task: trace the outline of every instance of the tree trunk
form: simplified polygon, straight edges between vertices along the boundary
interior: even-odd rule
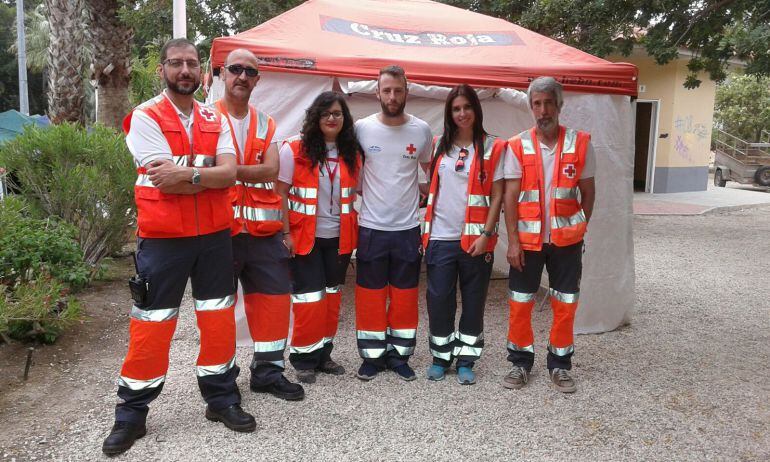
[[[84,65],[81,51],[85,44],[83,32],[82,13],[82,0],[45,0],[50,30],[50,44],[48,48],[48,114],[52,123],[73,122],[82,123],[84,94],[83,89],[83,75]]]
[[[133,32],[118,16],[120,5],[120,0],[85,0],[89,21],[89,27],[87,33],[90,44],[94,47],[94,56],[91,71],[91,79],[98,82],[97,91],[98,97],[97,122],[120,129],[123,117],[130,111],[129,93],[131,48]]]

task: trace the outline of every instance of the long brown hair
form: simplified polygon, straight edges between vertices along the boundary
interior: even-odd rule
[[[432,179],[438,157],[438,154],[446,153],[450,150],[457,134],[458,128],[453,119],[452,114],[452,107],[454,99],[460,96],[465,97],[469,102],[474,113],[473,134],[473,142],[475,153],[475,161],[479,162],[479,166],[481,178],[484,178],[483,152],[484,148],[484,140],[487,135],[483,127],[483,114],[481,105],[477,93],[470,85],[464,84],[460,84],[452,89],[448,95],[445,103],[444,118],[444,129],[443,133],[439,139],[436,154],[432,160],[430,170]]]

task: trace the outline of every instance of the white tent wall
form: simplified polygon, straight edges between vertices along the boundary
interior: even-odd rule
[[[575,333],[596,333],[610,331],[629,321],[634,305],[634,261],[632,231],[632,182],[634,151],[634,111],[628,96],[567,93],[560,120],[566,126],[590,132],[597,157],[597,197],[586,240],[580,302],[575,322]],[[283,140],[299,133],[306,109],[318,93],[332,89],[334,85],[333,77],[264,72],[250,99],[253,105],[273,116],[276,121],[276,140]],[[528,107],[525,93],[512,89],[490,90],[481,91],[485,128],[489,133],[507,138],[531,127],[534,122]],[[406,111],[427,121],[435,135],[441,133],[443,125],[443,107],[448,88],[412,85]],[[373,82],[350,82],[340,78],[339,85],[345,92],[357,91],[346,98],[355,119],[380,111],[379,103],[373,94]],[[507,275],[508,267],[505,257],[507,246],[504,220],[500,222],[500,240],[495,252],[495,270]],[[250,343],[239,301],[239,346]],[[221,98],[224,84],[216,78],[209,93],[209,102]]]

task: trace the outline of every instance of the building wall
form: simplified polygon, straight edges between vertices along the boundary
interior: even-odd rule
[[[657,149],[654,170],[653,192],[657,193],[705,190],[707,186],[710,145],[716,84],[706,74],[698,76],[702,82],[698,88],[690,90],[683,86],[687,73],[687,57],[682,57],[676,61],[663,66],[657,65],[652,58],[640,54],[627,57],[610,57],[610,61],[634,63],[639,69],[639,84],[646,87],[645,92],[638,95],[640,100],[659,100]]]

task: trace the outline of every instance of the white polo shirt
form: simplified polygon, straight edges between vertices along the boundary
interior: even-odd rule
[[[463,171],[457,172],[455,168],[461,148],[455,145],[443,156],[441,162],[437,165],[439,182],[438,194],[433,207],[433,215],[431,225],[430,240],[452,241],[461,239],[462,228],[465,220],[465,212],[468,198],[467,193],[468,182],[472,164],[475,160],[475,150],[472,144],[465,147],[468,152]],[[498,160],[497,165],[491,165],[491,162],[484,162],[484,169],[485,173],[493,172],[493,181],[503,180],[504,176],[502,156]]]
[[[418,207],[419,203],[418,176],[419,164],[430,162],[432,142],[432,137],[429,124],[412,115],[407,115],[408,119],[405,124],[398,126],[388,126],[378,120],[376,113],[356,122],[355,127],[356,135],[363,150],[364,160],[361,179],[362,201],[359,223],[362,227],[387,231],[398,231],[410,229],[419,225]]]
[[[556,146],[550,147],[540,142],[540,146],[544,175],[544,187],[545,195],[544,204],[550,204],[551,196],[551,189],[555,157],[554,153]],[[522,170],[520,164],[509,145],[505,154],[504,171],[504,175],[505,179],[518,179],[522,177]],[[585,163],[580,179],[586,179],[595,177],[596,166],[595,153],[592,143],[589,142],[586,154]],[[550,243],[550,207],[546,205],[544,212],[544,243]]]
[[[133,110],[130,129],[126,137],[127,145],[136,162],[141,166],[145,166],[152,161],[164,159],[172,160],[171,149],[157,122],[140,109]],[[226,119],[222,116],[221,121],[222,128],[217,145],[216,155],[236,155],[229,126]],[[194,111],[188,116],[178,109],[169,99],[187,133],[188,139],[191,139],[191,130],[194,118]],[[166,98],[166,90],[162,94]]]

